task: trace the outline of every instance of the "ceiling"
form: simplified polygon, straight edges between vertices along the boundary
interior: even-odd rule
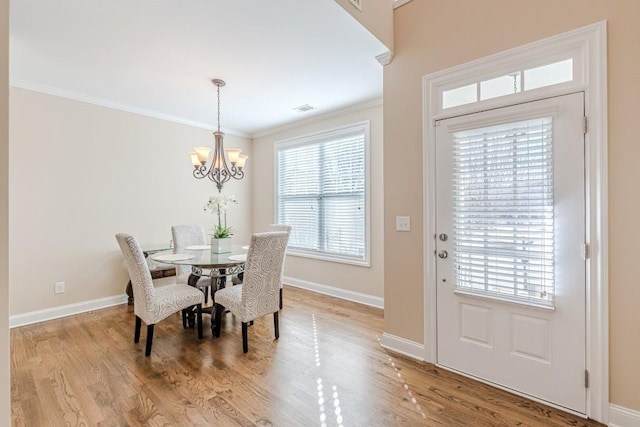
[[[221,89],[221,123],[224,131],[241,135],[253,135],[300,120],[382,98],[382,67],[374,57],[387,52],[386,48],[333,0],[64,0],[12,0],[10,4],[10,76],[12,85],[46,92],[207,128],[215,127],[216,89],[211,82],[211,78],[221,78],[228,84]],[[307,103],[317,108],[303,114],[292,109]]]

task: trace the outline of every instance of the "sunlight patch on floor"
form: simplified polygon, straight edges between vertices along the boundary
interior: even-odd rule
[[[326,404],[329,404],[329,399],[333,398],[333,411],[336,417],[336,422],[338,427],[343,427],[343,421],[342,410],[340,406],[339,395],[336,384],[332,386],[332,394],[325,399],[325,394],[323,381],[321,377],[316,380],[317,386],[318,403],[320,415],[320,427],[327,427],[327,409]],[[320,355],[315,314],[312,314],[313,333],[316,367],[320,367]]]
[[[403,388],[407,394],[409,400],[415,405],[416,409],[421,415],[422,417],[426,419],[426,415],[423,410],[421,406],[417,402],[417,400],[406,382],[402,377],[400,370],[396,365],[392,358],[388,356],[388,360],[390,365],[394,370],[399,381],[403,383]],[[379,344],[383,349],[380,337],[376,337]]]

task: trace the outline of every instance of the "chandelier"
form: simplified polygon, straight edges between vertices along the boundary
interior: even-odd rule
[[[244,177],[243,168],[248,157],[249,156],[240,154],[241,150],[232,148],[224,150],[223,141],[224,134],[220,129],[220,87],[225,86],[225,82],[220,79],[213,79],[212,82],[217,88],[217,130],[213,133],[215,140],[215,145],[213,149],[206,147],[195,147],[193,152],[189,153],[194,167],[193,176],[198,179],[207,177],[216,184],[218,191],[221,192],[224,183],[228,181],[232,178],[239,180]],[[211,162],[209,167],[207,167],[209,156],[212,151]],[[225,150],[228,157],[228,164],[225,156]]]

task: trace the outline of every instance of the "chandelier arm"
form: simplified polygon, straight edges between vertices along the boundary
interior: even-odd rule
[[[206,177],[209,175],[209,171],[207,171],[207,167],[203,165],[203,166],[198,167],[193,169],[193,176],[198,179],[201,179]]]
[[[230,176],[233,178],[237,180],[239,180],[243,179],[244,175],[244,171],[239,169],[234,166],[232,166],[232,169],[234,169],[234,173]]]
[[[223,184],[227,182],[230,178],[230,176],[223,168],[222,170],[218,169],[212,169],[208,175],[209,179],[215,183],[219,192],[221,192]]]

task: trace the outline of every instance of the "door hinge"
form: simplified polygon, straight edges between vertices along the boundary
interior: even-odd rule
[[[588,119],[585,115],[583,118],[583,132],[585,135],[588,131]]]
[[[589,374],[588,370],[585,370],[585,388],[588,388],[589,386]]]
[[[588,260],[590,255],[590,250],[589,245],[590,244],[584,243],[582,248],[582,252],[583,258],[586,262],[587,258]]]

